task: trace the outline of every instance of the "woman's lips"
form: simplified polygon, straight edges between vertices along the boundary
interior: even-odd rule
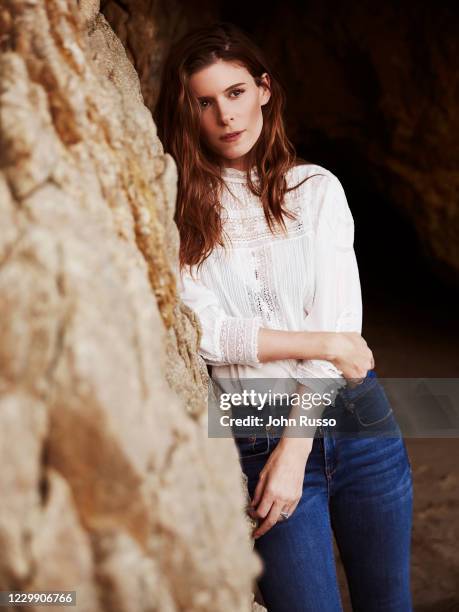
[[[238,132],[233,135],[229,135],[221,138],[224,142],[232,142],[236,140],[240,137],[244,130],[239,132]]]

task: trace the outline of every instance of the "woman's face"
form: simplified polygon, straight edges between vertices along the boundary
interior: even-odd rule
[[[191,92],[198,99],[201,109],[201,134],[207,145],[219,158],[223,166],[246,170],[246,155],[256,143],[260,135],[263,124],[262,106],[270,100],[269,77],[266,72],[261,76],[266,87],[256,84],[253,77],[246,68],[236,63],[220,60],[193,74],[190,79]],[[242,132],[234,140],[223,139],[224,136],[234,132]]]

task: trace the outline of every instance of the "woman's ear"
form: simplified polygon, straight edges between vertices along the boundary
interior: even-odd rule
[[[265,105],[269,100],[271,96],[270,83],[271,85],[270,78],[268,73],[263,73],[259,80],[259,87],[261,87],[260,94],[260,104]]]

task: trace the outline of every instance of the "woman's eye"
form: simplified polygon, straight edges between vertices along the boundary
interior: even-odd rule
[[[235,89],[230,92],[230,95],[235,94],[235,97],[240,97],[241,94],[244,93],[245,90],[241,89]],[[209,100],[200,100],[200,104],[201,108],[205,109],[208,108],[209,105],[211,101]]]

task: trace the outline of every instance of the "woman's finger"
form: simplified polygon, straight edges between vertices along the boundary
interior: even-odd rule
[[[348,385],[350,388],[354,388],[360,384],[362,384],[363,383],[365,379],[363,378],[351,378],[353,379],[348,379]]]
[[[263,491],[262,497],[255,510],[255,516],[261,519],[265,519],[271,510],[272,506],[276,502],[275,498],[266,487]]]
[[[276,500],[272,505],[270,511],[254,532],[252,537],[257,538],[263,535],[268,531],[280,520],[281,520],[280,513],[285,504],[282,500]]]
[[[251,506],[255,508],[258,504],[262,496],[264,489],[266,485],[266,479],[263,473],[261,472],[255,489],[253,498],[251,504]]]
[[[270,457],[264,468],[261,471],[258,476],[258,481],[254,491],[251,506],[255,508],[259,504],[268,481],[268,473],[265,468],[269,465],[269,461]]]
[[[299,502],[299,499],[297,502],[289,505],[284,505],[283,509],[282,507],[282,512],[287,512],[289,516],[288,518],[290,518],[295,511],[297,506]],[[280,515],[280,520],[288,520],[281,516]]]

